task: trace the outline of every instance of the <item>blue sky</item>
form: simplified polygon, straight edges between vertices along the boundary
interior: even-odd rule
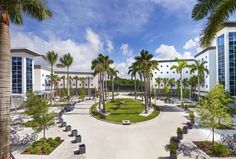
[[[25,18],[24,26],[11,25],[11,41],[12,47],[25,47],[39,52],[43,54],[50,50],[55,50],[61,55],[70,51],[76,60],[72,69],[80,71],[89,70],[91,60],[97,56],[99,52],[109,55],[115,61],[115,65],[119,70],[122,76],[126,76],[127,68],[131,63],[134,56],[138,55],[141,49],[145,49],[153,53],[155,57],[163,59],[168,59],[181,56],[185,58],[189,58],[199,51],[198,38],[200,32],[204,24],[203,22],[194,22],[191,18],[191,12],[193,5],[197,2],[194,0],[86,0],[49,0],[48,7],[53,11],[53,18],[43,22],[38,22],[29,18]]]

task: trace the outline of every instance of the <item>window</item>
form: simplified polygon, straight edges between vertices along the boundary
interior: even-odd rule
[[[205,58],[207,59],[207,55]]]
[[[207,78],[208,78],[207,74],[206,77]]]
[[[230,77],[229,81],[230,85],[230,95],[235,96],[236,96],[236,32],[230,32],[229,35],[229,71]]]
[[[161,74],[163,73],[162,71]]]
[[[157,87],[157,85],[154,86]]]
[[[161,86],[162,87],[163,87],[162,83]]]
[[[188,71],[186,71],[186,74],[188,74]]]
[[[44,77],[44,74],[42,74],[42,77]]]
[[[217,38],[218,52],[218,79],[219,83],[223,84],[224,86],[225,84],[225,50],[224,52],[225,48],[224,39],[224,34],[222,35]],[[229,54],[230,56],[230,53]]]
[[[167,75],[169,73],[167,70]]]
[[[154,73],[157,74],[157,72]]]
[[[12,57],[12,93],[17,93],[21,94],[22,92],[22,58],[20,57]]]
[[[42,84],[42,86],[45,86],[45,84]]]
[[[26,58],[26,90],[28,91],[32,91],[32,59]]]
[[[175,71],[173,71],[173,74],[175,74]]]
[[[162,67],[162,66],[163,65],[159,66]]]
[[[170,67],[168,65],[165,67]]]
[[[208,88],[208,85],[206,85],[206,88]]]
[[[93,84],[90,85],[93,86]]]

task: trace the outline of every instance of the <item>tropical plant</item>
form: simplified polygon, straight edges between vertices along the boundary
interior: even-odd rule
[[[76,84],[76,97],[78,94],[78,83],[79,77],[78,76],[74,76],[73,79],[75,80]]]
[[[181,102],[181,106],[183,103],[183,69],[187,67],[188,67],[188,65],[186,61],[178,59],[177,57],[176,60],[178,64],[179,65],[173,65],[171,68],[171,70],[175,69],[178,74],[180,74],[180,90]]]
[[[60,80],[59,76],[57,75],[53,75],[52,82],[51,83],[54,87],[54,89],[56,90],[56,94],[58,91],[58,84]]]
[[[99,54],[97,58],[93,60],[91,65],[91,69],[94,70],[94,75],[97,75],[98,73],[99,85],[99,109],[102,102],[103,107],[102,111],[104,112],[102,113],[106,113],[105,103],[105,99],[104,95],[105,91],[104,86],[106,85],[104,85],[106,73],[109,71],[109,67],[113,62],[114,61],[110,59],[109,56],[105,56],[101,54]]]
[[[193,89],[194,91],[196,87],[198,82],[198,79],[196,75],[194,75],[190,77],[188,82],[190,86],[190,100],[192,99],[192,95]]]
[[[85,87],[86,78],[84,77],[79,77],[79,81],[81,82],[83,90]]]
[[[129,68],[128,74],[132,75],[131,76],[131,81],[134,77],[135,87],[135,94],[134,92],[135,96],[135,100],[137,97],[137,88],[136,83],[137,79],[136,78],[139,68],[137,65],[136,66],[134,62]]]
[[[231,15],[235,12],[236,8],[236,1],[234,0],[198,0],[196,5],[194,7],[192,13],[192,19],[196,21],[199,21],[205,19],[203,18],[207,18],[207,22],[206,25],[201,34],[200,41],[201,46],[203,47],[207,47],[211,45],[213,41],[218,30],[222,28],[224,26],[224,22],[228,20]]]
[[[173,96],[173,87],[175,83],[175,79],[173,78],[171,78],[171,80],[170,78],[168,82],[171,90],[171,96]]]
[[[167,86],[169,81],[169,79],[168,78],[164,78],[162,79],[164,86]]]
[[[117,68],[109,68],[108,75],[108,79],[109,77],[112,81],[112,101],[114,101],[114,81],[117,77],[117,75],[119,72],[119,71],[115,69]]]
[[[158,84],[158,93],[159,91],[158,95],[160,99],[161,93],[161,91],[160,86],[162,81],[163,80],[159,77],[155,79],[157,84]]]
[[[228,103],[231,102],[231,98],[229,97],[224,89],[223,85],[219,84],[215,84],[217,85],[207,94],[206,99],[202,101],[200,106],[198,106],[197,113],[198,111],[199,119],[199,123],[200,125],[208,127],[212,129],[212,145],[214,145],[214,136],[215,128],[219,127],[220,124],[219,119],[222,119],[225,123],[230,124],[231,124],[231,116],[227,113],[228,107]]]
[[[186,90],[186,86],[187,88],[189,85],[188,78],[184,78],[183,81],[183,89]]]
[[[35,1],[26,0],[16,1],[2,0],[0,3],[1,12],[0,19],[1,24],[0,29],[0,69],[1,67],[0,76],[0,87],[1,91],[0,96],[1,101],[0,104],[0,114],[1,118],[0,133],[1,134],[0,141],[1,139],[0,146],[0,158],[10,158],[9,132],[10,120],[10,71],[9,73],[10,67],[11,54],[10,51],[10,33],[9,28],[10,22],[17,24],[23,24],[23,15],[31,17],[40,21],[44,20],[52,16],[51,12],[47,8],[47,0],[33,0]]]
[[[69,69],[73,62],[73,58],[70,53],[66,53],[68,54],[62,55],[64,56],[60,58],[60,62],[61,63],[57,64],[57,67],[61,68],[65,68],[66,66],[67,72],[67,96],[69,101],[70,94],[70,90],[69,81],[70,81],[69,76]]]
[[[152,77],[151,72],[153,70],[158,70],[158,62],[155,60],[153,60],[153,55],[148,52],[149,51],[143,50],[142,50],[140,54],[140,56],[136,56],[135,59],[135,65],[136,65],[140,66],[142,71],[141,71],[143,75],[144,80],[145,104],[145,113],[148,113],[148,105],[152,106],[151,105],[150,86],[151,75]]]
[[[53,81],[53,73],[54,69],[53,68],[57,61],[58,55],[58,54],[53,51],[49,51],[45,56],[43,56],[44,59],[49,62],[50,66],[51,73],[50,78],[51,76],[51,81]],[[53,94],[53,85],[51,82],[50,93],[50,104],[52,104]]]
[[[198,87],[198,100],[200,103],[200,86],[203,82],[204,83],[205,72],[207,74],[209,74],[209,70],[204,66],[207,64],[207,61],[204,61],[196,60],[193,62],[195,63],[188,66],[191,68],[190,72],[191,74],[196,72],[197,73],[198,85],[197,83]]]

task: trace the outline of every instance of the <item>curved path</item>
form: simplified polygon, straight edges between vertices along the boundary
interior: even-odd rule
[[[82,158],[93,159],[150,159],[165,158],[169,156],[169,153],[165,151],[164,147],[169,141],[170,137],[176,135],[176,127],[182,127],[184,122],[185,124],[188,119],[184,118],[186,114],[176,107],[172,105],[166,105],[159,100],[157,104],[160,106],[161,112],[159,116],[151,120],[127,126],[113,124],[101,121],[96,119],[90,115],[89,110],[94,101],[86,101],[76,105],[75,111],[65,114],[63,118],[66,122],[72,126],[72,129],[78,129],[78,130],[82,137],[82,141],[86,144],[86,154],[80,157]]]

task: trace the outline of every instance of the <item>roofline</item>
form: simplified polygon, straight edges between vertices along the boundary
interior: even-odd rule
[[[13,48],[15,49],[11,49],[11,53],[25,52],[26,53],[36,57],[37,56],[41,56],[41,55],[33,51],[26,48]]]
[[[50,69],[41,65],[34,65],[34,69],[41,69],[45,70],[50,71]]]
[[[91,72],[80,72],[72,71],[68,73],[71,74],[77,74],[88,75],[92,75],[95,73]],[[65,71],[54,71],[55,74],[67,74],[67,72]]]
[[[208,47],[203,50],[195,55],[194,58],[195,58],[199,56],[207,51],[214,50],[216,50],[216,47],[215,46],[212,46]]]
[[[177,60],[175,59],[173,60],[156,60],[160,63],[165,62],[177,62]],[[180,59],[178,60],[187,61],[194,61],[194,59]]]
[[[223,26],[226,27],[236,27],[236,22],[230,21],[226,22],[225,22]]]

